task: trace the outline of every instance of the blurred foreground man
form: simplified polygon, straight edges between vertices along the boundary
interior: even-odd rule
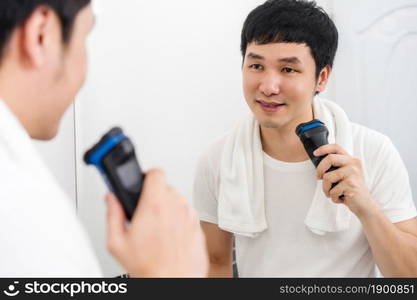
[[[84,82],[86,71],[86,39],[94,24],[95,20],[89,0],[0,0],[0,163],[1,169],[0,192],[0,277],[97,277],[102,276],[98,263],[84,230],[77,219],[70,201],[57,184],[34,149],[30,139],[51,140],[57,133],[60,120]],[[207,275],[207,256],[204,239],[197,217],[183,197],[167,184],[162,171],[155,170],[148,172],[138,207],[130,226],[126,226],[124,213],[118,201],[111,194],[107,195],[108,209],[108,245],[111,252],[132,276],[152,277],[156,276],[171,277],[175,276],[198,277]]]

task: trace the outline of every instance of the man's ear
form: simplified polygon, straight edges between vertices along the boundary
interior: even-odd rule
[[[57,17],[53,10],[46,6],[38,6],[31,15],[21,27],[22,33],[21,38],[22,52],[23,58],[26,64],[33,67],[38,68],[42,66],[45,63],[48,50],[47,47],[51,46],[54,38],[54,30],[56,30],[56,26],[55,24]]]
[[[328,64],[327,66],[322,69],[319,75],[317,83],[316,92],[322,92],[325,90],[329,80],[332,69]]]

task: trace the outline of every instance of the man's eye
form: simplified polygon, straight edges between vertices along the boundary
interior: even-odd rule
[[[297,71],[293,69],[288,67],[286,67],[281,70],[285,73],[294,73]]]
[[[248,67],[255,70],[262,70],[263,68],[263,66],[259,64],[253,64]]]

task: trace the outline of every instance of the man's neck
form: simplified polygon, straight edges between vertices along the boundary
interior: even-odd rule
[[[310,121],[313,117],[313,113],[311,111],[311,116],[305,116],[300,122],[296,121],[280,128],[268,128],[261,126],[260,131],[263,150],[266,154],[275,159],[286,162],[300,162],[308,160],[309,158],[299,138],[295,133],[296,127],[301,123]]]
[[[31,133],[32,125],[31,119],[35,114],[36,110],[33,109],[33,103],[30,101],[28,101],[29,95],[33,94],[33,90],[29,87],[21,77],[13,73],[2,70],[0,73],[0,96],[1,100],[8,108],[19,121],[20,123],[29,134]]]

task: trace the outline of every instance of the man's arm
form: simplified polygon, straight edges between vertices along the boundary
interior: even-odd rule
[[[206,238],[206,242],[208,250],[209,258],[209,277],[233,277],[232,265],[233,261],[233,237],[232,233],[221,230],[216,224],[205,222],[201,222],[201,226]]]
[[[386,277],[417,277],[417,218],[393,224],[390,221],[384,214],[380,208],[376,206],[373,210],[358,216],[363,226],[364,231],[372,250],[375,261],[383,275]]]
[[[318,178],[323,179],[323,190],[326,195],[331,198],[333,202],[340,204],[344,204],[358,217],[362,224],[366,236],[371,248],[375,261],[382,273],[386,277],[417,277],[417,220],[416,218],[393,224],[383,212],[381,208],[373,198],[366,185],[363,176],[361,162],[357,159],[352,157],[348,154],[338,145],[325,145],[315,151],[314,155],[318,156],[327,155],[322,161],[317,169]],[[326,173],[332,165],[340,168],[336,170]],[[337,184],[333,189],[332,184]],[[343,199],[338,198],[343,195]]]

